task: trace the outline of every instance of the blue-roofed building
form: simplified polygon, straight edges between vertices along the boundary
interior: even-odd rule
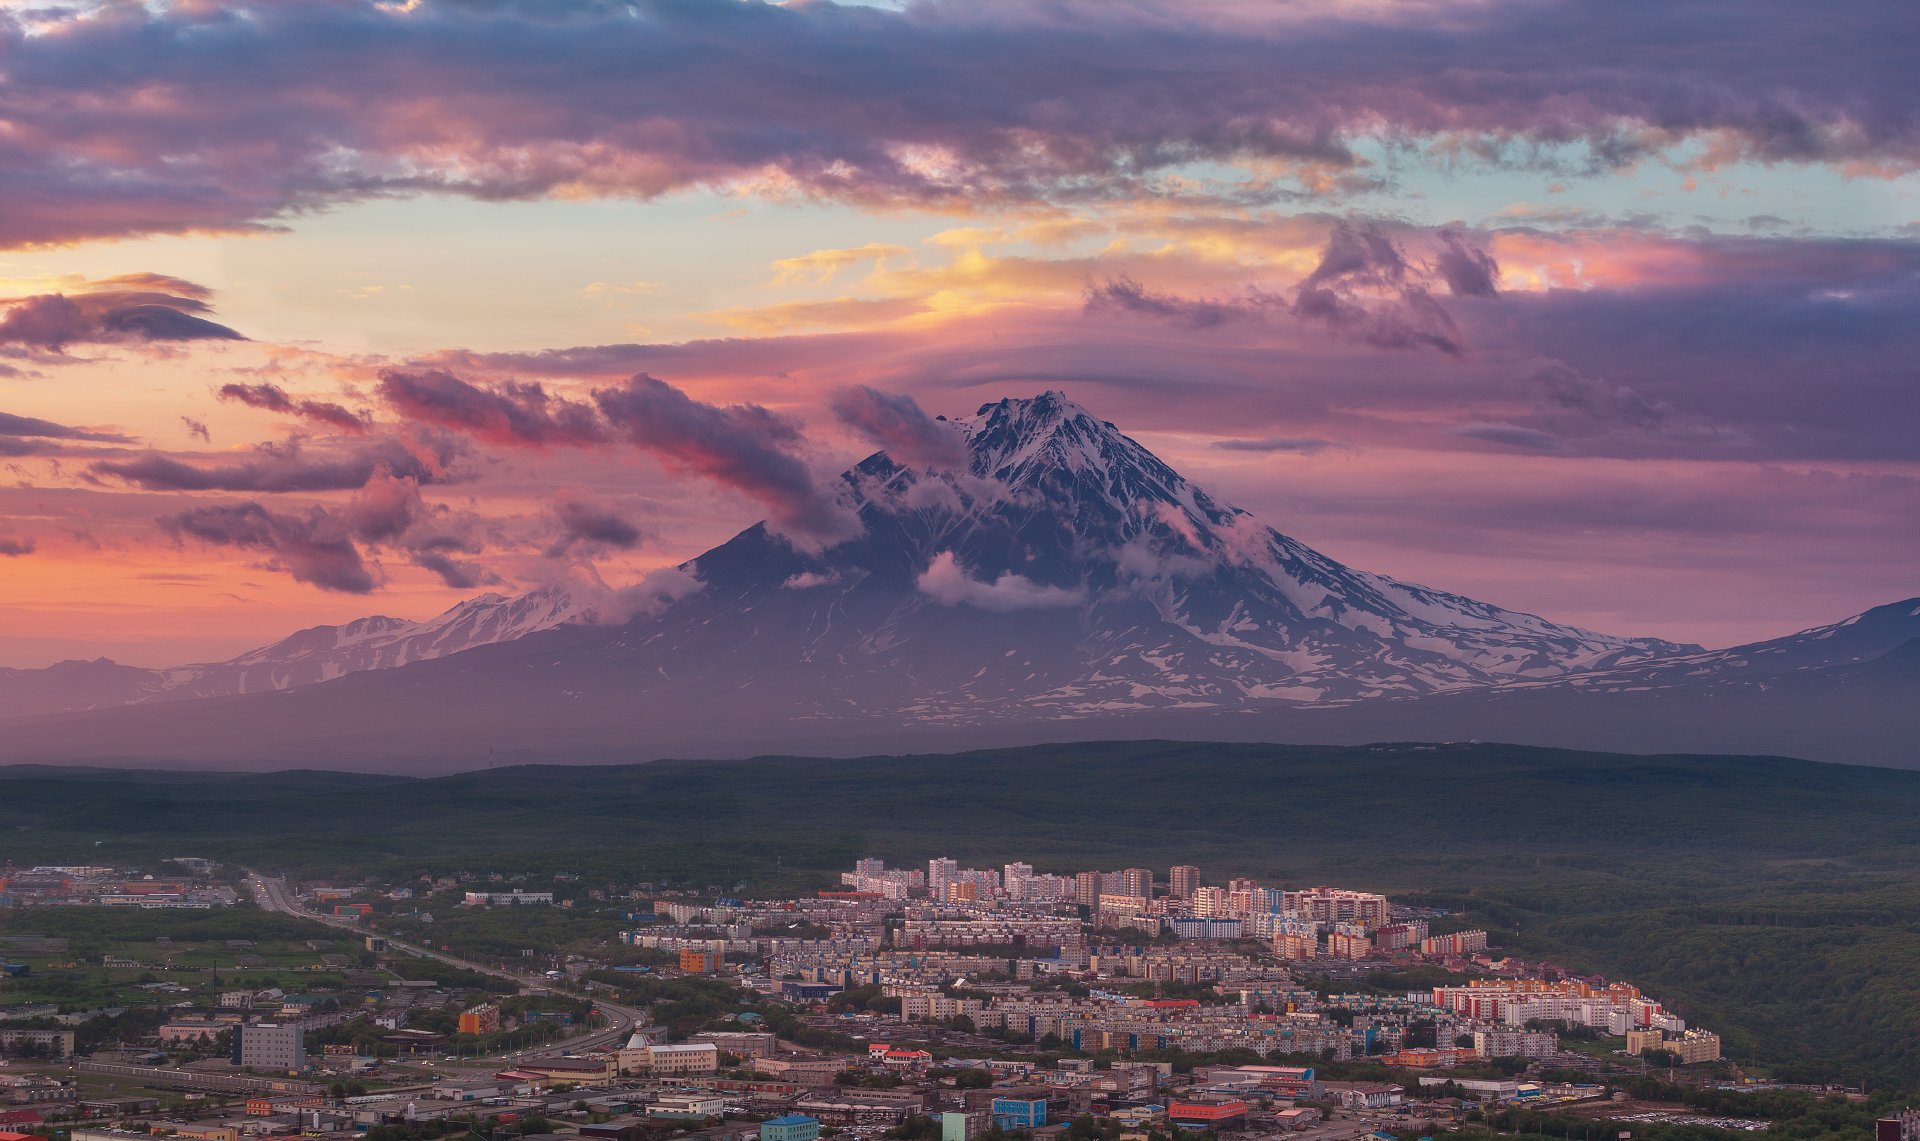
[[[820,1137],[821,1127],[819,1120],[800,1114],[789,1114],[763,1122],[760,1126],[760,1141],[815,1141]]]
[[[990,1103],[994,1127],[1004,1132],[1038,1128],[1047,1124],[1047,1101],[1043,1099],[996,1098]]]

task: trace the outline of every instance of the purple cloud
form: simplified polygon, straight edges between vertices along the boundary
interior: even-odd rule
[[[1551,410],[1567,412],[1590,424],[1601,427],[1621,426],[1634,429],[1657,428],[1669,415],[1669,409],[1649,401],[1631,388],[1588,376],[1562,361],[1548,360],[1540,363],[1532,372],[1530,381],[1539,388],[1543,401]]]
[[[434,574],[449,588],[467,590],[499,581],[499,577],[480,565],[471,561],[456,559],[442,552],[429,550],[415,553],[412,558],[413,564]]]
[[[1457,228],[1439,231],[1438,238],[1442,246],[1435,258],[1435,270],[1453,295],[1492,298],[1499,296],[1498,283],[1501,271],[1497,261],[1484,250],[1469,244],[1465,236]]]
[[[1190,298],[1149,289],[1127,276],[1123,275],[1096,285],[1089,285],[1085,295],[1085,311],[1089,313],[1124,313],[1146,316],[1190,328],[1205,329],[1236,321],[1262,318],[1276,300],[1255,292],[1240,300],[1223,300],[1208,298]]]
[[[80,442],[123,443],[131,442],[130,438],[122,435],[76,428],[41,419],[0,412],[0,437],[29,437]]]
[[[447,465],[455,458],[455,450],[442,440],[435,449],[420,448],[392,438],[367,444],[344,454],[313,457],[298,445],[263,447],[256,458],[236,463],[196,466],[156,451],[131,460],[97,462],[87,469],[94,478],[111,477],[149,490],[272,493],[307,492],[360,489],[381,472],[425,483],[445,482]]]
[[[0,557],[20,557],[31,554],[38,548],[35,542],[32,538],[19,538],[8,536],[0,536]]]
[[[768,510],[771,521],[783,532],[810,540],[831,541],[851,537],[861,529],[856,516],[817,483],[807,465],[791,450],[800,438],[799,424],[753,403],[719,406],[695,400],[682,391],[643,373],[630,378],[625,385],[594,390],[594,399],[605,418],[627,442],[679,469],[698,474],[755,499]]]
[[[208,311],[204,288],[160,275],[143,274],[90,283],[85,292],[42,294],[0,300],[0,344],[59,353],[73,343],[94,343],[245,339],[238,332],[198,315]],[[105,285],[127,284],[186,287],[187,296],[147,289],[99,288]]]
[[[606,442],[609,435],[592,406],[553,395],[540,384],[509,381],[493,386],[475,385],[439,369],[413,372],[391,370],[381,374],[379,392],[398,413],[411,420],[434,424],[496,443],[530,446],[589,446]]]
[[[929,416],[911,395],[884,392],[867,386],[847,386],[834,391],[829,401],[832,411],[843,422],[883,450],[897,462],[910,466],[964,471],[967,460],[964,441],[959,431],[952,425]]]
[[[1465,350],[1452,316],[1432,297],[1397,243],[1381,228],[1373,224],[1357,228],[1343,221],[1334,228],[1319,264],[1298,286],[1290,311],[1295,318],[1324,325],[1341,336],[1375,348],[1399,350],[1430,348],[1455,356]]]
[[[1503,423],[1469,423],[1450,429],[1453,435],[1531,451],[1560,452],[1568,450],[1565,441],[1553,433],[1518,425]]]
[[[1232,438],[1216,441],[1211,446],[1217,450],[1263,453],[1285,453],[1307,455],[1316,454],[1342,446],[1334,441],[1315,437],[1265,437],[1254,439]]]
[[[1378,134],[1457,163],[1609,169],[1697,140],[1717,157],[1911,170],[1920,164],[1920,126],[1901,0],[1874,0],[1817,12],[1788,0],[1711,0],[1679,7],[1641,0],[1609,5],[1504,3],[1314,12],[1288,6],[1004,2],[960,5],[920,1],[895,9],[833,4],[391,4],[347,0],[333,4],[139,5],[37,10],[0,19],[8,134],[0,143],[1,245],[264,225],[298,210],[393,193],[455,193],[493,200],[558,194],[644,197],[764,175],[804,196],[894,204],[1065,201],[1163,190],[1178,168],[1240,161],[1308,164],[1348,180],[1369,178],[1351,144]],[[1235,191],[1268,198],[1324,184],[1327,179]]]
[[[241,403],[250,407],[297,417],[353,435],[365,434],[371,427],[370,417],[350,411],[338,403],[293,397],[278,386],[270,383],[245,384],[229,382],[218,389],[216,395],[221,400]]]
[[[276,569],[283,569],[296,580],[324,590],[351,593],[369,593],[378,585],[342,521],[317,508],[303,514],[274,513],[255,501],[195,508],[162,519],[162,528],[177,538],[191,538],[210,545],[240,548],[262,553]]]
[[[643,535],[642,529],[610,506],[578,493],[564,493],[552,504],[552,514],[561,532],[560,536],[548,549],[549,556],[556,557],[564,554],[577,544],[610,547],[622,550],[630,550],[640,545]]]

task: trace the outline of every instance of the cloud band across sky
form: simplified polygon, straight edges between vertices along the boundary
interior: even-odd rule
[[[1156,192],[1269,201],[1322,197],[1395,175],[1362,159],[1361,142],[1384,144],[1431,163],[1604,172],[1656,157],[1705,165],[1744,160],[1904,173],[1920,162],[1920,98],[1909,74],[1920,21],[1901,0],[1815,7],[1781,0],[1448,3],[1303,5],[1021,0],[921,0],[897,8],[808,4],[578,0],[510,4],[257,1],[253,3],[51,6],[0,13],[0,145],[1,245],[284,223],[294,211],[381,195],[448,192],[495,200],[561,195],[646,198],[701,185],[857,203],[976,209],[987,203],[1074,203]]]

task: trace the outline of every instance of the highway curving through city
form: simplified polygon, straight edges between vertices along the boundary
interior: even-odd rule
[[[616,1005],[594,996],[576,995],[591,1000],[608,1024],[575,1037],[547,1044],[539,1052],[548,1053],[589,1050],[622,1043],[646,1021],[644,1010]],[[256,903],[262,908],[363,935],[370,933],[355,920],[315,913],[302,907],[283,881],[247,869],[247,882]],[[520,985],[561,991],[546,977],[524,975],[466,960],[435,949],[395,938],[384,933],[377,933],[395,951],[494,977]]]

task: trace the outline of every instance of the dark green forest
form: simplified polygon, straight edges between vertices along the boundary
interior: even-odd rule
[[[313,772],[262,775],[0,768],[0,857],[18,864],[73,861],[128,863],[192,854],[307,876],[415,876],[423,872],[577,873],[583,882],[767,893],[823,887],[862,854],[913,864],[941,854],[986,865],[1021,858],[1049,872],[1195,862],[1214,883],[1239,874],[1290,885],[1322,882],[1377,890],[1456,913],[1450,920],[1487,926],[1498,949],[1636,982],[1695,1022],[1724,1033],[1729,1054],[1789,1077],[1920,1083],[1920,880],[1920,773],[1763,757],[1625,756],[1481,744],[1309,747],[1134,742],[1063,745],[941,756],[681,762],[599,767],[516,767],[429,779]],[[31,912],[0,913],[0,930],[30,930]]]

